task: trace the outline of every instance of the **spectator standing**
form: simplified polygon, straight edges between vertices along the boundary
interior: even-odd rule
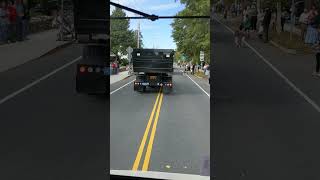
[[[305,39],[308,23],[308,13],[307,9],[304,9],[304,12],[300,15],[299,19],[299,23],[301,31],[301,37],[303,41]]]
[[[238,48],[244,45],[243,44],[243,43],[245,39],[245,35],[243,34],[245,34],[243,30],[243,26],[241,25],[240,25],[238,30],[235,31],[234,36],[235,44],[237,48],[238,46]]]
[[[236,7],[236,16],[238,16],[239,15],[241,11],[240,6],[240,4],[237,4]]]
[[[226,7],[224,10],[224,19],[227,19],[228,13],[228,9]]]
[[[28,40],[29,30],[29,24],[31,17],[30,18],[30,13],[27,6],[23,4],[24,13],[23,20],[23,40]]]
[[[264,15],[264,11],[263,10],[259,12],[258,15],[258,23],[257,21],[258,29],[258,36],[261,40],[263,36],[263,31],[264,33],[263,28],[263,23]]]
[[[195,64],[192,64],[192,74],[196,73],[195,72]]]
[[[115,62],[112,62],[112,74],[116,74],[116,71],[115,73],[116,69]]]
[[[120,73],[119,72],[119,62],[117,60],[115,64],[116,70],[116,74]]]
[[[271,29],[272,31],[276,31],[276,27],[277,17],[276,12],[273,12],[271,9],[271,22],[270,20]]]
[[[281,31],[284,32],[284,26],[287,14],[286,10],[283,9],[281,13]]]
[[[312,74],[315,76],[319,76],[320,78],[320,48],[319,43],[318,41],[316,46],[314,46],[316,53],[316,63],[315,72]],[[320,31],[320,29],[317,30]]]
[[[8,38],[8,21],[7,17],[8,17],[6,8],[6,4],[3,0],[1,3],[0,1],[0,44],[6,43]]]
[[[17,17],[16,21],[17,27],[17,40],[19,41],[23,41],[24,37],[23,38],[24,31],[23,33],[24,28],[23,23],[24,15],[25,17],[24,12],[25,12],[23,4],[21,0],[16,0],[16,7]]]
[[[263,22],[263,28],[265,37],[265,41],[263,42],[267,43],[269,40],[269,28],[272,15],[272,13],[270,9],[268,8],[266,8],[264,17]]]
[[[247,7],[245,7],[242,13],[242,17],[245,18],[246,18],[246,17],[248,14],[249,8]]]
[[[256,31],[257,29],[257,24],[258,14],[257,10],[254,5],[251,7],[250,14],[251,23],[250,21],[251,26],[251,30]]]
[[[9,4],[7,8],[7,12],[9,20],[9,26],[8,30],[9,34],[9,42],[16,42],[17,36],[17,13],[14,1],[9,1]]]
[[[249,38],[250,34],[251,23],[250,20],[248,13],[244,18],[243,23],[244,30],[247,38]]]
[[[305,39],[305,43],[308,44],[315,44],[318,40],[318,36],[317,25],[315,19],[316,21],[316,16],[318,16],[318,13],[315,6],[312,6],[311,10],[309,11],[308,18],[308,25]]]

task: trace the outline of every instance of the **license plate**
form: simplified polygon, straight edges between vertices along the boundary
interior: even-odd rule
[[[142,83],[142,85],[146,86],[150,84],[148,83]]]
[[[156,80],[157,78],[157,76],[150,76],[148,77],[152,80]]]

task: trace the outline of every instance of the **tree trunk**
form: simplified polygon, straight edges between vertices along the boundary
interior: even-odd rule
[[[276,21],[277,19],[276,23],[277,21],[276,25],[277,23],[276,29],[278,34],[282,33],[281,32],[281,3],[279,2],[278,1],[276,5],[277,9],[277,18]]]

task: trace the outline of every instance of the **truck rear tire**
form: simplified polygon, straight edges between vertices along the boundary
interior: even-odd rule
[[[172,93],[172,88],[166,87],[163,88],[163,92],[164,94],[168,94]]]
[[[146,91],[146,86],[134,86],[134,91],[137,91],[141,93]]]

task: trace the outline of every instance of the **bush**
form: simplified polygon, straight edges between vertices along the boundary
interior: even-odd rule
[[[127,66],[129,63],[127,59],[121,59],[120,61],[120,65],[123,66]]]

